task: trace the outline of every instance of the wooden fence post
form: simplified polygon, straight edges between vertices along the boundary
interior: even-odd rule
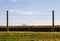
[[[53,32],[54,30],[54,10],[52,10],[52,22]]]
[[[6,15],[7,15],[6,19],[7,17],[7,31],[9,31],[8,20],[8,11],[8,9],[6,13],[7,13]]]

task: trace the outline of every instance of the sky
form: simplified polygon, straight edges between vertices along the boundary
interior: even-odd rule
[[[60,25],[60,0],[0,0],[0,25],[6,25],[6,12],[8,9],[9,13],[9,25],[25,25],[23,24],[28,25],[52,25],[52,10],[56,11],[55,12],[55,25]]]

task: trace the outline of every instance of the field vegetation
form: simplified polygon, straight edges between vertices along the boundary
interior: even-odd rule
[[[26,31],[28,32],[0,32],[0,41],[60,41],[60,32],[30,32]]]

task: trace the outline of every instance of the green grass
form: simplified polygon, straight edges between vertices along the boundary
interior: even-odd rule
[[[0,41],[60,41],[60,32],[0,32]]]

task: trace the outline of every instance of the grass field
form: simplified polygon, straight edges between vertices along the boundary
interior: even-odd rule
[[[0,32],[0,41],[60,41],[60,32]]]

